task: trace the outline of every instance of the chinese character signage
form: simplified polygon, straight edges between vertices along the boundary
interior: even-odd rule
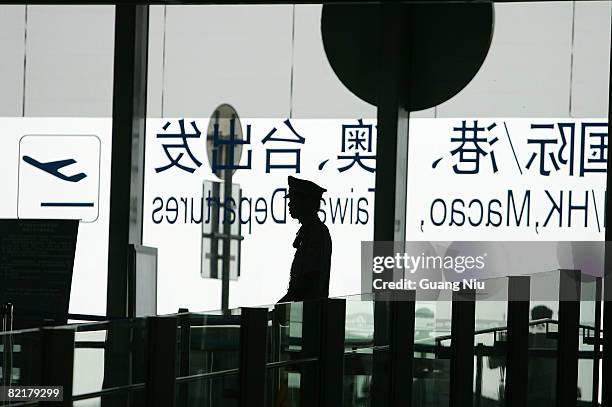
[[[421,119],[411,121],[407,219],[407,234],[410,239],[454,240],[603,240],[605,194],[608,136],[606,119]]]

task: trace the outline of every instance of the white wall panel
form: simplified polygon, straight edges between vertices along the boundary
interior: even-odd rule
[[[612,23],[611,18],[612,2],[600,1],[589,1],[585,2],[576,2],[573,56],[571,117],[606,117],[608,113],[609,89],[610,50],[612,34],[611,29]]]
[[[358,117],[371,118],[376,117],[376,108],[353,94],[340,82],[329,63],[323,47],[320,22],[322,9],[322,5],[300,5],[295,7],[295,37],[293,115],[297,118],[337,118]]]
[[[542,3],[521,3],[495,4],[495,23],[492,43],[487,59],[471,83],[453,98],[437,107],[438,117],[569,117],[570,68],[572,28],[572,2],[544,2]]]
[[[157,118],[162,117],[162,98],[164,62],[165,12],[166,14],[166,6],[160,5],[151,5],[149,9],[149,36],[147,86],[147,117]]]
[[[25,115],[32,117],[62,116],[67,117],[110,117],[112,113],[114,25],[114,6],[58,6],[34,5],[27,8]]]
[[[228,103],[234,106],[241,117],[286,117],[289,113],[291,42],[291,6],[264,6],[168,6],[166,20],[163,110],[166,117],[208,117],[219,104]]]
[[[0,5],[0,55],[2,55],[2,62],[0,65],[0,88],[2,91],[0,94],[0,116],[9,117],[17,117],[22,115],[23,95],[24,42],[25,12],[25,6],[21,5]]]

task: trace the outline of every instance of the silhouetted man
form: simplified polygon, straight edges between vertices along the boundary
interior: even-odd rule
[[[289,199],[289,210],[291,217],[297,220],[302,224],[292,245],[296,251],[291,268],[289,286],[286,295],[281,298],[279,302],[301,301],[311,299],[328,297],[329,288],[330,266],[332,246],[331,239],[328,229],[321,221],[318,216],[322,195],[326,190],[310,181],[288,176],[289,191],[287,195]]]

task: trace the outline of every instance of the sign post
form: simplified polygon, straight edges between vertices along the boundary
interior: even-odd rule
[[[240,201],[240,190],[238,186],[238,196],[234,197],[233,173],[240,167],[235,164],[240,162],[242,151],[242,145],[250,141],[243,141],[242,129],[237,113],[233,107],[227,104],[222,104],[214,111],[209,123],[207,138],[207,150],[213,173],[222,180],[222,183],[213,183],[212,194],[212,200],[216,207],[212,214],[211,229],[210,233],[203,233],[203,239],[210,238],[210,277],[218,279],[219,238],[222,242],[221,259],[221,278],[222,282],[221,295],[221,307],[225,314],[229,309],[230,260],[236,260],[237,268],[236,279],[239,274],[240,261],[239,263],[240,242],[243,238],[240,233],[240,227],[237,234],[232,234],[232,224],[240,226],[240,222],[231,222],[227,219],[230,213]],[[232,255],[232,244],[234,240],[238,241],[237,253]],[[205,260],[203,251],[202,256],[203,268]]]

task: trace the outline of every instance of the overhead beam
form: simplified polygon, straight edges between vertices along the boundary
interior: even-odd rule
[[[297,1],[283,0],[180,0],[160,0],[156,1],[136,0],[131,0],[130,5],[179,5],[183,4],[194,5],[260,5],[307,4],[356,4],[355,0],[301,0]],[[87,5],[91,4],[98,5],[107,5],[112,6],[118,4],[123,4],[116,1],[101,0],[79,1],[68,0],[53,2],[49,2],[42,0],[35,0],[33,1],[14,1],[10,4],[24,4],[31,5],[42,4],[47,5],[51,4],[66,5]],[[472,0],[468,3],[487,3],[491,4],[498,3],[535,3],[558,2],[558,0]],[[438,3],[466,3],[466,0],[404,0],[404,2],[410,2],[421,3],[425,2],[433,4]],[[380,3],[380,0],[363,0],[358,4],[376,3]],[[610,0],[591,0],[596,1],[606,2]]]

